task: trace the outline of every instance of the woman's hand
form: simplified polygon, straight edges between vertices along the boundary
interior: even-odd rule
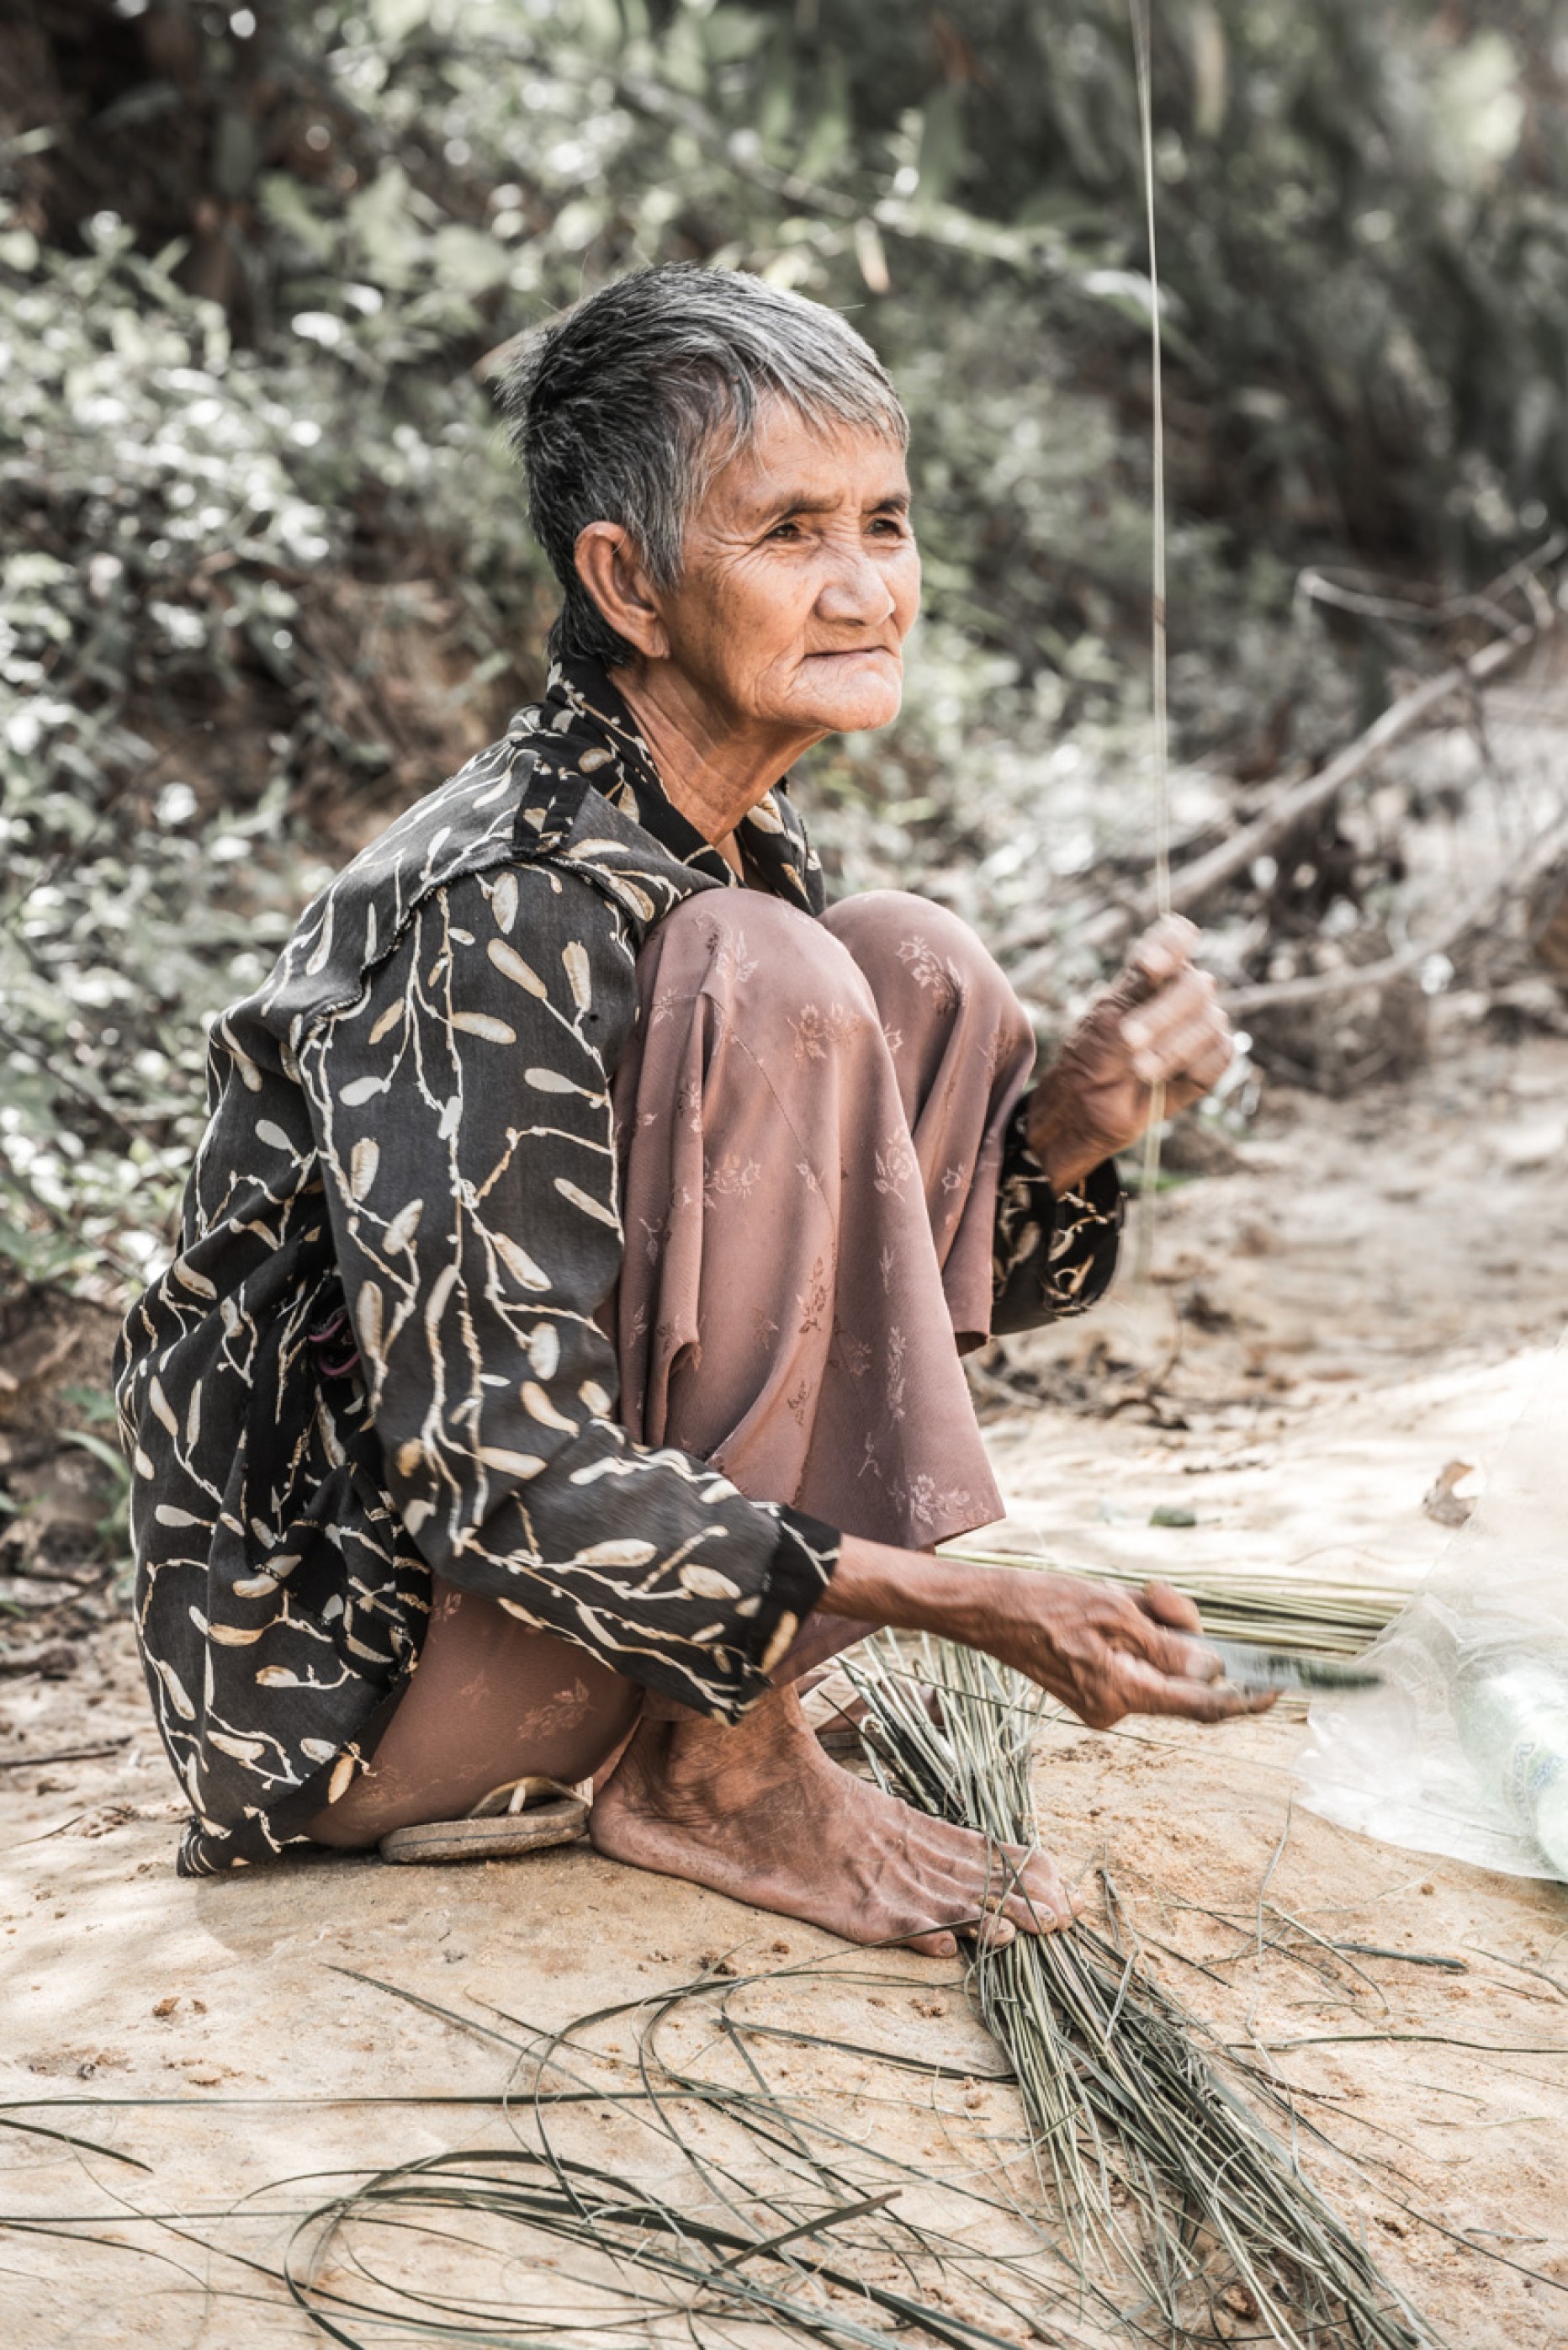
[[[1202,1645],[1200,1619],[1193,1604],[1163,1582],[1150,1582],[1136,1596],[1117,1587],[1061,1575],[996,1569],[1002,1584],[980,1597],[971,1645],[1014,1667],[1069,1706],[1090,1728],[1106,1729],[1130,1713],[1175,1715],[1207,1722],[1266,1709],[1274,1696],[1249,1694],[1224,1684],[1220,1659]]]
[[[825,1613],[858,1619],[866,1625],[926,1631],[991,1654],[1063,1700],[1091,1728],[1106,1729],[1131,1712],[1211,1721],[1266,1711],[1275,1694],[1241,1691],[1223,1682],[1221,1660],[1201,1644],[1199,1617],[1192,1603],[1163,1583],[1152,1582],[1135,1596],[1115,1586],[1050,1573],[973,1566],[846,1537],[832,1579],[819,1604]]]
[[[1136,1141],[1148,1127],[1155,1086],[1163,1086],[1165,1114],[1175,1114],[1212,1087],[1229,1066],[1233,1049],[1230,1024],[1218,1002],[1214,982],[1191,965],[1200,933],[1183,917],[1170,916],[1158,923],[1137,942],[1121,973],[1068,1036],[1054,1061],[1034,1087],[1027,1116],[1027,1139],[1058,1194],[1075,1186],[1097,1164]]]

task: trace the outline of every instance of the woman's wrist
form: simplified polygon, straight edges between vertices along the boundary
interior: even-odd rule
[[[1040,1164],[1054,1192],[1058,1198],[1077,1187],[1107,1155],[1099,1139],[1086,1132],[1082,1119],[1064,1097],[1065,1088],[1051,1088],[1043,1082],[1034,1087],[1026,1108],[1024,1131],[1031,1149]]]

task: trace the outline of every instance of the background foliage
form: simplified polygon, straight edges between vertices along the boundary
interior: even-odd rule
[[[235,8],[176,0],[25,0],[0,51],[0,1251],[22,1283],[123,1284],[161,1252],[199,1115],[204,1023],[258,977],[324,871],[491,733],[537,681],[552,597],[493,433],[484,381],[509,337],[636,261],[675,255],[746,267],[850,309],[891,365],[910,406],[929,604],[906,717],[890,736],[824,748],[809,800],[840,885],[895,878],[950,897],[1035,973],[1075,874],[1137,868],[1147,831],[1147,295],[1129,22],[1119,0],[277,0]],[[1153,60],[1170,411],[1174,686],[1183,828],[1199,837],[1282,759],[1312,753],[1386,694],[1378,643],[1340,650],[1292,598],[1303,562],[1366,565],[1450,590],[1493,574],[1568,506],[1568,35],[1553,0],[1478,8],[1407,0],[1154,0]],[[1067,991],[1089,967],[1067,944],[1050,984]]]

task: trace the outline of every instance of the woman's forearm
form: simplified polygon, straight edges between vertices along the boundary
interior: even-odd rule
[[[1013,1570],[984,1568],[846,1535],[835,1572],[818,1604],[824,1613],[854,1619],[877,1627],[924,1631],[975,1647],[985,1647],[984,1629],[1004,1613],[1005,1587],[1013,1583]]]

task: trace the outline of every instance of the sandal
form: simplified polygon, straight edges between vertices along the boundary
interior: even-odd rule
[[[585,1832],[590,1805],[583,1794],[547,1776],[525,1776],[492,1789],[463,1819],[412,1825],[391,1830],[380,1839],[378,1849],[383,1860],[402,1865],[503,1858],[576,1841]]]

